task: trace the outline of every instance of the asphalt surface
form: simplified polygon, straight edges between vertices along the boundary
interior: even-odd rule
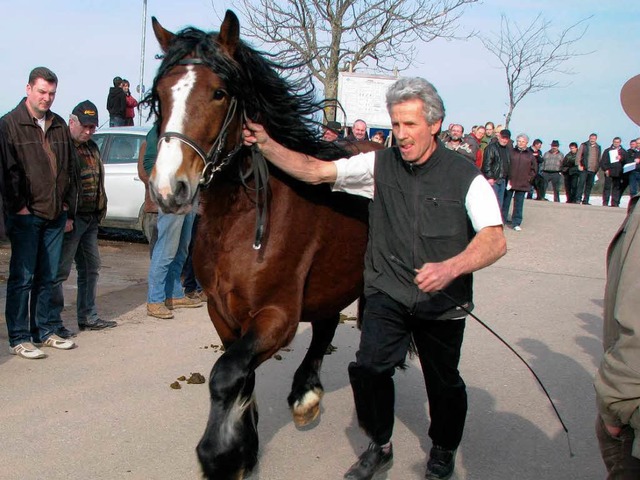
[[[570,458],[567,438],[547,399],[526,367],[508,349],[474,320],[468,319],[461,368],[469,392],[469,413],[453,479],[472,480],[603,479],[604,475],[594,433],[595,408],[592,378],[601,357],[601,332],[606,246],[624,218],[624,209],[526,201],[521,233],[507,228],[508,254],[496,264],[475,275],[475,312],[519,352],[542,379],[567,426],[574,456]],[[180,376],[198,372],[206,377],[219,355],[219,341],[204,308],[178,311],[174,320],[159,320],[145,315],[147,245],[102,241],[101,252],[103,260],[98,305],[103,318],[118,320],[119,326],[108,331],[79,333],[77,350],[67,351],[47,350],[47,359],[32,361],[9,355],[5,325],[0,325],[0,479],[199,479],[199,468],[194,450],[209,415],[207,384],[182,384],[178,391],[168,386]],[[260,463],[251,480],[339,479],[368,443],[357,426],[346,368],[357,348],[358,332],[352,320],[340,325],[333,343],[338,351],[326,357],[323,370],[325,393],[321,418],[310,428],[299,430],[292,423],[286,401],[293,372],[306,351],[311,333],[304,325],[288,350],[258,368],[256,390],[260,412]],[[422,479],[430,443],[427,435],[428,419],[423,381],[415,359],[408,370],[396,373],[396,419],[393,469],[379,479]],[[65,285],[67,303],[65,323],[74,330],[75,277]],[[0,249],[0,311],[4,311],[4,287],[9,251],[6,245]]]

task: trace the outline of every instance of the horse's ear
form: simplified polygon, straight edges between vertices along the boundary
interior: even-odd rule
[[[217,41],[221,48],[225,50],[229,56],[233,57],[236,51],[239,42],[240,30],[239,21],[236,15],[231,10],[227,10],[224,20],[220,28],[220,31],[217,37]]]
[[[175,37],[175,34],[163,28],[156,18],[152,16],[152,26],[156,37],[158,41],[163,52],[167,52],[170,44],[172,43]]]

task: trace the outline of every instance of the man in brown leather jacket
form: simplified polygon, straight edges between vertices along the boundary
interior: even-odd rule
[[[76,202],[76,189],[73,166],[73,146],[66,123],[61,117],[50,111],[56,92],[58,79],[52,71],[45,67],[37,67],[31,71],[26,89],[26,97],[10,112],[0,119],[0,160],[4,182],[3,195],[7,234],[11,243],[11,255],[5,312],[11,353],[29,359],[42,358],[46,356],[34,343],[66,351],[76,346],[73,341],[60,338],[55,333],[60,326],[49,318],[48,311],[53,283],[55,279],[61,251],[64,231],[72,229]],[[29,306],[30,293],[32,300]]]

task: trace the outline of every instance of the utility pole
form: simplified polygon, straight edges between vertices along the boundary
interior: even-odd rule
[[[144,97],[145,90],[144,81],[144,66],[145,50],[146,28],[147,6],[147,0],[143,0],[142,30],[141,43],[140,70],[139,84],[137,89],[139,96],[139,101]],[[138,125],[141,125],[142,121],[142,115],[140,109],[138,111]]]

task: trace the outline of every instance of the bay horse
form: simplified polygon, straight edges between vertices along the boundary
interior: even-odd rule
[[[190,27],[175,34],[163,28],[153,17],[153,31],[165,55],[147,100],[157,119],[159,137],[157,161],[150,177],[150,193],[164,212],[183,213],[189,211],[199,195],[203,206],[194,249],[194,268],[207,296],[208,313],[226,350],[213,366],[209,379],[210,412],[204,433],[196,449],[205,478],[238,479],[247,476],[258,461],[257,409],[254,395],[255,369],[292,341],[300,321],[312,323],[312,339],[306,355],[294,376],[288,401],[296,425],[305,426],[318,417],[323,389],[319,375],[323,357],[339,323],[339,312],[360,296],[363,285],[362,273],[368,232],[366,199],[330,191],[329,185],[308,186],[280,171],[242,143],[243,118],[259,120],[275,140],[292,149],[321,158],[340,158],[356,153],[355,146],[321,142],[313,116],[321,108],[308,78],[302,82],[283,78],[288,67],[279,65],[241,41],[238,18],[228,10],[219,32],[206,32]],[[364,151],[379,148],[376,143],[357,147]]]

